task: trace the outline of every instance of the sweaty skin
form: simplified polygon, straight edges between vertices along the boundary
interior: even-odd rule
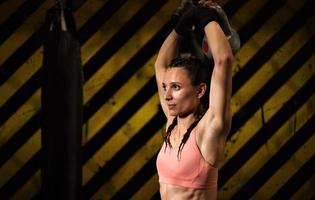
[[[209,108],[194,129],[196,132],[196,143],[204,160],[213,166],[217,167],[222,156],[226,137],[231,127],[231,117],[230,104],[232,85],[232,75],[233,55],[228,42],[221,28],[215,21],[206,24],[205,31],[209,47],[213,55],[214,63],[210,87]],[[171,134],[170,143],[175,146],[180,142],[183,135],[188,128],[198,117],[200,102],[200,98],[204,95],[205,89],[205,85],[192,86],[185,70],[181,68],[168,69],[167,66],[173,58],[175,58],[178,52],[178,47],[181,37],[174,31],[173,31],[164,42],[160,50],[155,66],[155,71],[158,87],[161,106],[167,118],[167,128],[172,122],[174,117],[177,117],[177,122],[176,129],[172,130],[179,134]],[[200,189],[178,186],[172,184],[160,182],[160,192],[162,200],[169,199],[174,200],[178,199],[183,200],[187,199],[212,200],[216,199],[217,193],[217,188],[207,189]]]

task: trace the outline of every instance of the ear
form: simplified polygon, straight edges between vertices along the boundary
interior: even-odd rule
[[[200,83],[197,88],[196,93],[197,96],[200,100],[205,93],[207,88],[207,85],[204,83]]]

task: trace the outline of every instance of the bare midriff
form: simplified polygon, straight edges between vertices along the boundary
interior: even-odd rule
[[[164,200],[215,200],[217,195],[217,188],[196,189],[194,188],[187,188],[179,186],[172,185],[170,184],[160,183],[160,191],[161,199]]]

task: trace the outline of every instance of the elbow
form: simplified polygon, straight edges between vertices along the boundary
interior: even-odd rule
[[[232,52],[225,52],[227,53],[223,53],[219,56],[218,57],[216,60],[216,63],[214,63],[218,66],[222,66],[225,67],[232,68],[234,60],[234,56],[233,56]]]
[[[155,70],[164,69],[165,68],[165,64],[164,66],[160,61],[156,61],[154,65]]]
[[[230,132],[232,123],[231,124],[232,120],[231,117],[224,117],[226,118],[214,119],[213,128],[221,135],[225,136]]]

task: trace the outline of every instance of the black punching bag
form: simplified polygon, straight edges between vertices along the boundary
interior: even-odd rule
[[[42,108],[42,151],[41,180],[42,184],[41,193],[41,199],[47,200],[54,199],[79,200],[81,195],[82,170],[81,165],[81,146],[82,124],[82,111],[83,96],[82,88],[83,82],[80,51],[80,45],[76,37],[76,30],[74,18],[70,10],[66,8],[65,9],[61,1],[52,8],[46,14],[45,28],[46,32],[44,44],[44,53],[42,73],[42,94],[41,98]]]

